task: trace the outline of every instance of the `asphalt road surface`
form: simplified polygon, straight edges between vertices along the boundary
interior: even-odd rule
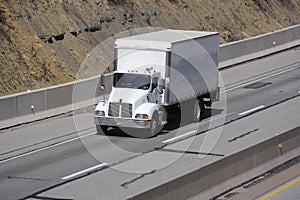
[[[298,47],[284,52],[222,70],[220,74],[225,86],[222,89],[221,101],[214,104],[212,108],[207,111],[203,120],[197,124],[181,124],[176,120],[170,123],[160,135],[149,139],[143,139],[128,137],[118,129],[112,130],[109,136],[96,136],[92,118],[92,108],[83,109],[74,113],[70,113],[50,119],[2,131],[0,135],[0,189],[1,199],[18,199],[28,197],[36,197],[46,190],[58,187],[70,181],[80,181],[80,178],[108,167],[116,167],[148,153],[155,152],[159,147],[171,145],[209,130],[237,121],[246,119],[254,113],[258,113],[272,108],[286,101],[298,98],[300,91],[300,51]],[[233,140],[243,133],[231,133],[227,136]],[[297,192],[298,183],[290,188],[292,193]],[[138,173],[134,167],[128,170],[133,173]],[[219,157],[223,153],[216,152],[214,156]],[[257,130],[249,130],[249,134],[257,132]],[[102,180],[109,185],[111,180]],[[125,188],[129,182],[124,181]],[[106,193],[114,193],[113,190]]]

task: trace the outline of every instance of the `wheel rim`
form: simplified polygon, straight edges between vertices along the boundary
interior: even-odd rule
[[[151,133],[154,134],[155,134],[158,126],[158,123],[156,119],[154,118],[153,117],[151,124]]]

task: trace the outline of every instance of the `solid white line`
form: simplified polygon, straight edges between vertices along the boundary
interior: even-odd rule
[[[107,163],[104,163],[97,165],[83,170],[72,174],[64,177],[61,179],[65,180],[70,179],[77,176],[91,171],[107,166]]]
[[[0,161],[0,164],[13,160],[23,157],[36,153],[49,149],[51,149],[51,148],[59,146],[73,141],[78,140],[82,138],[87,137],[96,133],[88,133],[90,134],[86,134],[86,135],[74,138],[61,142],[48,146],[43,148],[28,152],[29,153],[26,153],[16,156]]]
[[[255,83],[269,78],[285,73],[296,69],[300,67],[298,66],[292,68],[276,73],[271,75],[258,79],[257,79],[253,81],[248,82],[244,84],[236,86],[237,87],[230,88],[226,90],[219,92],[222,93],[227,92],[233,90],[249,85],[253,83]]]
[[[255,108],[249,110],[241,113],[239,114],[240,116],[248,114],[261,109],[265,107],[266,106],[262,105],[260,106],[259,106]]]
[[[179,136],[177,136],[173,138],[163,141],[161,142],[164,143],[169,143],[182,138],[187,137],[191,135],[196,133],[198,131],[190,131],[190,132],[183,134]]]

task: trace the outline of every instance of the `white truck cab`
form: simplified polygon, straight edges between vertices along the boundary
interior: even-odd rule
[[[163,120],[164,113],[160,108],[160,102],[162,102],[163,90],[158,87],[158,81],[161,76],[152,69],[154,68],[145,68],[144,74],[137,71],[129,71],[125,72],[119,71],[115,71],[113,75],[113,86],[109,98],[100,102],[95,109],[95,115],[99,124],[97,130],[105,133],[109,127],[118,127],[142,129],[148,132],[147,136],[153,136],[159,131],[159,127],[167,123]]]

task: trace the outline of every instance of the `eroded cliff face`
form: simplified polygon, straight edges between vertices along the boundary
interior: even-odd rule
[[[155,27],[209,31],[219,31],[221,36],[221,43],[237,40],[276,30],[300,23],[300,0],[294,0],[191,0],[0,0],[0,7],[0,95],[4,95],[72,81],[78,79],[78,70],[83,60],[94,47],[106,39],[123,31],[146,27]],[[88,76],[97,75],[95,71],[89,72]]]

